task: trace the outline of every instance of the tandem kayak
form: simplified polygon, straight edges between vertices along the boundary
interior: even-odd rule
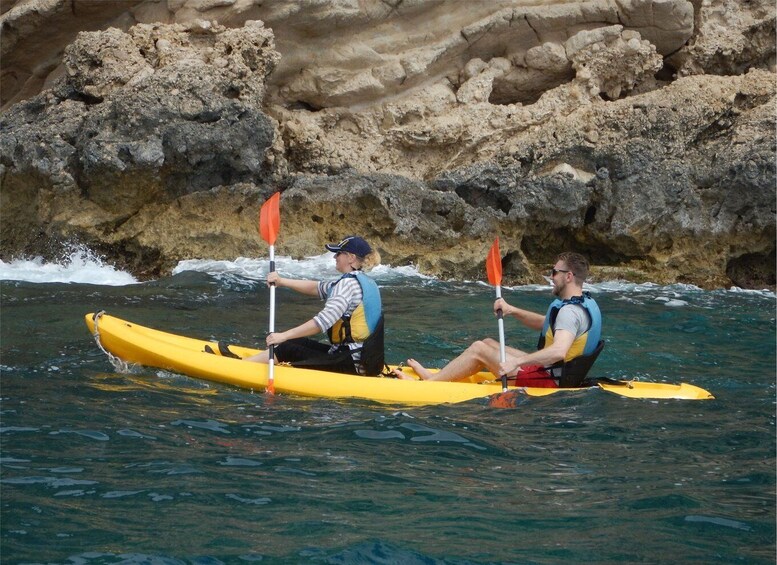
[[[218,342],[189,338],[149,328],[101,312],[87,314],[84,320],[101,349],[125,362],[167,370],[192,377],[263,392],[268,382],[268,365],[221,355]],[[292,367],[284,364],[276,364],[274,370],[274,387],[276,393],[313,397],[340,399],[350,398],[364,399],[386,404],[421,405],[456,403],[503,394],[501,381],[489,372],[481,372],[456,382],[441,382],[399,379],[390,377],[368,377]],[[509,387],[509,391],[534,396],[544,396],[561,392],[583,391],[598,388],[629,398],[702,400],[714,398],[709,392],[693,385],[683,383],[678,385],[635,381],[617,381],[613,382],[598,382],[594,387],[557,389],[551,388]],[[242,358],[256,354],[261,350],[229,344],[229,351]],[[412,369],[404,367],[404,372],[416,376]]]

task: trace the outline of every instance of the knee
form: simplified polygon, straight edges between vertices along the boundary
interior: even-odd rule
[[[477,340],[470,345],[468,349],[470,353],[478,357],[482,355],[482,353],[491,349],[490,345],[487,342],[487,340]]]

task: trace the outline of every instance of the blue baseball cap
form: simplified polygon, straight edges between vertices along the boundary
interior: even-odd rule
[[[348,236],[336,244],[325,244],[326,249],[332,252],[346,252],[351,253],[361,258],[365,257],[373,250],[370,246],[363,238],[356,236]]]

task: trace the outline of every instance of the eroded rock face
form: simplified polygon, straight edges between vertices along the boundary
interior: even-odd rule
[[[452,2],[258,3],[248,0],[181,0],[104,3],[99,8],[74,0],[26,0],[3,12],[3,114],[0,120],[0,168],[3,218],[1,256],[41,252],[66,237],[86,242],[135,272],[155,275],[190,257],[230,258],[267,252],[255,233],[259,204],[275,190],[282,190],[283,228],[277,251],[301,256],[320,252],[321,243],[356,231],[376,243],[386,263],[415,265],[444,277],[480,277],[492,236],[500,234],[508,282],[534,282],[558,252],[570,248],[589,254],[599,276],[718,286],[773,286],[775,244],[774,7],[764,1],[733,6],[725,1],[636,0],[588,2],[514,1],[471,3]],[[29,39],[47,23],[85,22],[98,30],[70,38],[58,26],[51,40],[69,43],[59,64],[33,68],[35,56],[22,57],[24,46],[49,62],[54,55]],[[36,82],[52,87],[30,97]]]
[[[161,210],[186,194],[209,190],[215,186],[258,181],[270,170],[264,153],[274,143],[274,123],[259,107],[264,95],[264,80],[278,60],[270,31],[254,21],[237,30],[202,22],[192,25],[137,25],[126,34],[112,27],[104,32],[84,32],[66,50],[64,60],[68,77],[54,89],[15,106],[3,116],[1,148],[4,164],[2,207],[4,215],[25,217],[28,232],[7,221],[2,226],[3,247],[18,248],[40,238],[41,224],[49,224],[47,236],[88,233],[89,239],[122,242],[124,230],[139,222],[137,213],[146,208]],[[149,229],[141,222],[144,232],[159,237],[160,228]],[[158,246],[151,240],[147,245],[151,250]]]
[[[696,7],[696,32],[688,44],[669,57],[668,62],[682,76],[697,74],[714,74],[733,75],[742,74],[752,67],[775,69],[775,7],[773,3],[759,1],[743,3],[736,0],[719,0],[707,1],[693,0]]]
[[[348,2],[332,1],[309,3],[292,0],[257,2],[250,0],[119,0],[21,0],[4,15],[3,70],[3,108],[22,90],[29,96],[44,74],[55,66],[56,52],[75,39],[74,30],[114,27],[125,30],[135,23],[190,23],[199,20],[216,20],[229,27],[240,27],[247,20],[260,20],[273,30],[282,59],[268,84],[272,103],[287,106],[300,105],[314,109],[376,103],[411,89],[449,80],[458,88],[462,69],[473,59],[488,61],[498,56],[508,63],[508,77],[498,82],[493,96],[497,103],[532,102],[543,92],[568,80],[572,69],[570,55],[558,51],[574,34],[620,24],[650,42],[662,56],[673,53],[691,38],[695,23],[692,3],[684,0],[623,0],[616,4],[609,0],[591,0],[585,3],[555,0],[492,0],[488,2],[461,2],[441,0],[423,0]],[[36,53],[23,55],[20,47],[29,45],[44,27],[48,41],[35,44]],[[43,69],[39,65],[41,58],[50,62]]]

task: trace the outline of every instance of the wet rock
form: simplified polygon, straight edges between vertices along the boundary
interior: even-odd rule
[[[775,284],[768,268],[757,268],[760,259],[775,255],[774,10],[769,2],[654,0],[553,2],[528,7],[521,2],[362,2],[359,11],[340,3],[144,0],[94,3],[77,0],[27,0],[3,8],[2,114],[0,118],[0,257],[48,253],[62,240],[81,240],[137,273],[154,277],[190,257],[230,258],[267,253],[255,230],[259,206],[274,190],[282,190],[283,227],[277,251],[299,256],[320,252],[322,242],[353,232],[365,233],[392,265],[414,263],[424,271],[446,277],[483,277],[483,257],[495,235],[501,236],[508,282],[536,282],[556,253],[571,247],[592,256],[594,275],[714,286]],[[47,42],[35,39],[48,27]]]

